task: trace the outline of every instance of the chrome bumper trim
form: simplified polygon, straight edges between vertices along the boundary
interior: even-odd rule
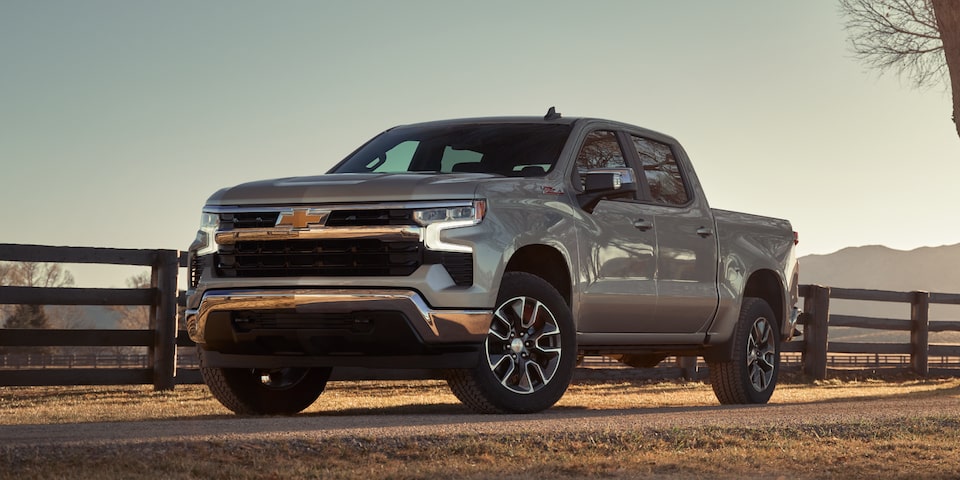
[[[198,344],[205,344],[205,327],[210,314],[216,312],[247,310],[267,311],[272,310],[292,310],[298,313],[347,313],[365,311],[396,311],[404,313],[425,343],[449,343],[478,341],[483,339],[489,330],[492,317],[492,310],[457,310],[431,309],[420,295],[414,291],[395,290],[305,289],[297,290],[253,290],[209,291],[205,293],[198,308],[187,310],[185,315],[187,330],[191,339]]]
[[[297,239],[308,239],[312,240],[325,239],[357,239],[374,238],[386,241],[419,241],[422,236],[422,228],[413,226],[374,226],[370,227],[322,227],[298,230],[289,228],[255,228],[220,231],[216,232],[214,237],[217,245],[230,245],[242,241],[277,241]]]

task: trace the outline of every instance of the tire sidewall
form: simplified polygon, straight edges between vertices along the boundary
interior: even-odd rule
[[[744,303],[738,324],[735,360],[739,365],[741,381],[743,390],[749,399],[749,403],[760,404],[768,402],[776,387],[779,375],[781,346],[780,337],[780,329],[772,309],[766,301],[758,298],[749,298]],[[756,322],[764,317],[771,328],[771,335],[773,336],[775,349],[773,374],[770,382],[764,390],[760,391],[755,389],[750,379],[750,373],[747,361],[748,357],[747,346],[751,332]]]
[[[497,310],[507,301],[517,297],[527,297],[536,299],[548,308],[556,321],[560,330],[561,358],[556,372],[549,382],[537,391],[527,394],[516,393],[501,385],[489,366],[487,355],[486,340],[481,350],[481,359],[474,371],[474,377],[487,400],[500,410],[517,413],[528,413],[541,411],[550,407],[563,396],[570,382],[576,363],[576,334],[569,307],[555,288],[544,280],[532,274],[516,272],[509,272],[503,277],[497,300]]]
[[[274,388],[264,385],[255,370],[240,368],[203,368],[202,373],[206,384],[213,394],[224,406],[238,414],[271,415],[292,415],[305,409],[315,402],[324,389],[331,373],[331,368],[306,368],[297,380],[289,385]]]

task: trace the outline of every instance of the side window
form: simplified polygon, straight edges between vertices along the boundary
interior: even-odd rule
[[[599,168],[626,168],[626,163],[615,134],[611,131],[594,131],[587,136],[577,158],[577,170],[580,175],[581,182],[585,182],[584,173],[589,170]]]
[[[690,200],[678,166],[670,146],[659,142],[636,136],[632,136],[634,146],[637,150],[651,193],[654,202],[669,205],[684,205]]]

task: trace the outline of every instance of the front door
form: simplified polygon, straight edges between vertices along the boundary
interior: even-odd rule
[[[655,217],[648,206],[631,199],[601,200],[591,212],[586,212],[589,227],[578,232],[581,287],[578,330],[584,333],[636,333],[648,331],[649,325],[655,322],[658,296],[656,278],[657,261]],[[598,168],[628,168],[617,135],[611,131],[598,130],[588,134],[577,158],[577,167],[582,176],[587,171]]]

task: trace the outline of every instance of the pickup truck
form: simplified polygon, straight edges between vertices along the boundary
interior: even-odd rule
[[[545,117],[500,117],[439,121],[394,127],[371,139],[323,175],[259,181],[219,190],[204,205],[199,232],[189,251],[190,275],[185,323],[200,352],[202,377],[214,396],[227,408],[239,414],[296,414],[311,405],[323,391],[334,367],[436,369],[463,404],[482,413],[522,413],[546,410],[562,397],[582,356],[606,356],[638,368],[655,366],[668,355],[704,357],[715,394],[721,403],[767,403],[778,380],[780,344],[795,335],[798,271],[795,250],[796,235],[788,221],[710,208],[685,150],[670,136],[623,123],[591,118],[565,118],[551,108]]]

